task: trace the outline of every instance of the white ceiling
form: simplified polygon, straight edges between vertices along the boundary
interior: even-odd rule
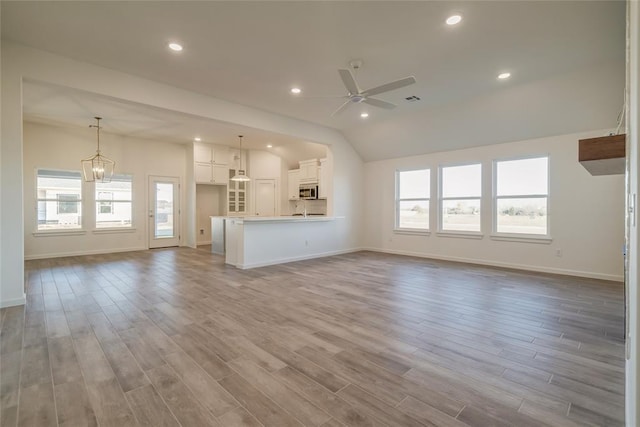
[[[202,138],[200,142],[239,147],[239,135],[243,135],[243,148],[248,149],[269,151],[282,157],[290,167],[296,166],[298,161],[311,158],[321,158],[326,156],[326,146],[279,134],[167,110],[107,97],[87,92],[39,82],[27,81],[23,87],[23,113],[27,121],[52,125],[61,125],[86,128],[95,122],[94,115],[102,117],[101,124],[102,132],[137,138],[172,142],[184,144],[192,142],[195,137]],[[93,131],[88,131],[88,135],[93,135]]]
[[[624,1],[529,1],[410,2],[396,1],[360,2],[343,1],[331,2],[181,2],[54,2],[2,1],[2,38],[211,96],[340,129],[366,160],[451,149],[439,135],[447,135],[445,126],[426,144],[417,142],[417,136],[431,135],[425,125],[433,116],[453,130],[463,128],[467,131],[460,136],[470,145],[486,144],[488,138],[475,138],[487,130],[455,122],[456,105],[467,106],[482,99],[506,93],[577,71],[614,63],[608,74],[597,77],[623,85],[625,9]],[[354,106],[338,118],[329,116],[341,103],[341,99],[306,99],[292,96],[288,91],[293,85],[301,87],[305,96],[345,95],[337,70],[358,57],[365,62],[357,77],[361,87],[369,87],[414,74],[417,84],[378,96],[400,106],[392,111],[369,107],[370,118],[360,120],[361,105]],[[509,129],[505,134],[494,128],[493,142],[544,136],[552,132],[575,131],[606,125],[591,119],[568,121],[564,127],[543,120],[538,124],[529,104],[516,103],[511,109],[516,123],[527,120],[526,130]],[[452,28],[444,24],[445,18],[455,12],[463,15],[462,23]],[[555,95],[566,98],[574,96],[575,89],[556,85]],[[180,54],[167,51],[166,44],[173,39],[185,45]],[[485,108],[469,113],[473,123],[484,123]],[[622,103],[622,85],[614,96],[600,108]],[[510,70],[512,79],[498,82],[497,73]],[[403,98],[415,94],[423,100],[409,104]],[[540,113],[548,113],[554,102],[551,96],[551,105],[542,102]],[[389,150],[389,135],[394,136],[393,146],[399,150]],[[606,113],[616,117],[617,110]]]

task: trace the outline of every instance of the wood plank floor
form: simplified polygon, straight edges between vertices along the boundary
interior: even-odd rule
[[[27,306],[1,310],[1,426],[8,426],[294,426],[551,426],[624,425],[623,287],[620,283],[520,272],[365,252],[244,271],[225,266],[221,258],[201,249],[176,248],[141,252],[27,261]]]

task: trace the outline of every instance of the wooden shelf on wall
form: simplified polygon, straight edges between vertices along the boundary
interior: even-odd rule
[[[579,161],[585,169],[595,176],[604,175],[625,174],[626,134],[607,136],[579,140]]]

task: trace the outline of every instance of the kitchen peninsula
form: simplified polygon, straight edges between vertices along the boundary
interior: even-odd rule
[[[238,268],[245,269],[327,256],[337,254],[332,250],[334,245],[335,222],[344,219],[340,217],[318,216],[291,216],[269,217],[252,216],[242,217],[212,217],[212,229],[220,229],[220,223],[224,224],[224,242],[225,262]]]

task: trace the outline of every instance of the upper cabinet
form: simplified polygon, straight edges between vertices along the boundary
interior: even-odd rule
[[[310,184],[318,182],[318,163],[317,159],[313,159],[309,160],[301,161],[299,163],[300,166],[299,181],[302,184]]]
[[[208,144],[194,144],[194,160],[197,164],[198,162],[202,163],[213,163],[213,146]]]
[[[198,143],[194,143],[194,174],[195,182],[199,184],[211,184],[224,185],[228,183],[228,178],[229,148],[225,146]]]
[[[288,200],[299,200],[299,196],[300,192],[299,189],[300,183],[299,179],[300,173],[300,169],[293,170],[288,170]]]
[[[229,161],[229,147],[223,146],[199,143],[194,143],[194,161],[201,163],[211,163],[228,165]]]

